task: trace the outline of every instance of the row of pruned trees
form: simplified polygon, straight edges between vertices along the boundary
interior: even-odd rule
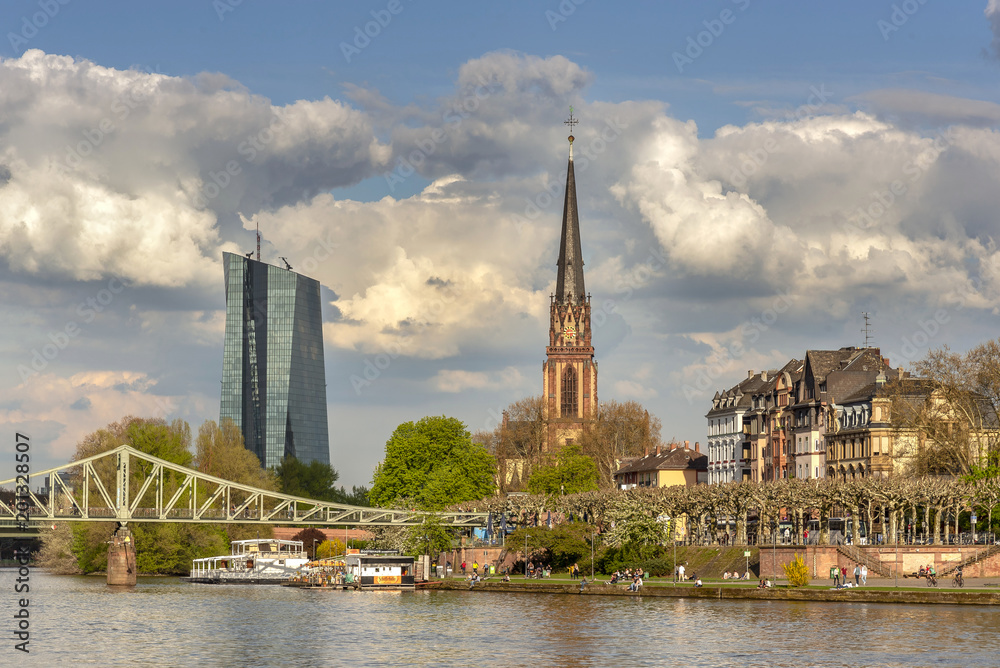
[[[948,542],[950,533],[957,532],[961,514],[976,510],[988,530],[996,507],[1000,502],[1000,477],[984,478],[972,482],[938,477],[906,478],[894,477],[840,481],[821,479],[807,480],[789,479],[763,483],[741,482],[713,486],[640,488],[624,491],[601,491],[562,496],[529,495],[519,496],[500,496],[460,505],[461,509],[507,515],[508,520],[526,524],[545,524],[552,514],[561,519],[591,522],[614,543],[618,534],[635,541],[636,527],[641,527],[642,542],[662,542],[669,539],[664,520],[682,518],[687,541],[704,544],[770,542],[780,519],[787,517],[796,542],[802,542],[810,520],[819,520],[819,544],[829,544],[829,518],[849,515],[871,527],[881,524],[884,543],[903,542],[905,526],[921,527],[923,534],[935,544]],[[852,522],[854,544],[860,544],[859,521]],[[735,521],[735,536],[727,531]]]

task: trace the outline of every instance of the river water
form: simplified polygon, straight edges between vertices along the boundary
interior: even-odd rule
[[[184,584],[175,578],[141,578],[136,588],[115,590],[98,577],[52,576],[31,571],[29,656],[14,650],[12,616],[17,610],[13,571],[0,572],[0,619],[4,619],[0,666],[295,666],[344,666],[415,665],[438,666],[779,666],[1000,666],[1000,609],[987,607],[745,601],[454,592],[361,592],[298,590],[274,586],[221,586]]]

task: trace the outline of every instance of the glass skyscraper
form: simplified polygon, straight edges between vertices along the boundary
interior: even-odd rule
[[[242,430],[245,446],[256,454],[265,468],[276,466],[287,455],[307,463],[316,460],[329,464],[329,447],[320,286],[316,280],[236,254],[224,253],[227,316],[226,321],[220,419],[230,418]]]

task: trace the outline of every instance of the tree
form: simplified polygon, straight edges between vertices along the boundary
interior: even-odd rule
[[[1000,339],[984,342],[963,355],[950,351],[947,346],[932,350],[914,367],[919,378],[899,378],[887,388],[892,399],[891,412],[893,425],[897,433],[897,443],[909,445],[898,448],[896,455],[909,458],[911,472],[918,475],[974,476],[992,472],[992,468],[1000,461],[1000,425],[997,420],[1000,407]]]
[[[208,419],[199,429],[196,445],[195,466],[201,472],[234,482],[272,491],[278,490],[276,475],[272,472],[265,470],[254,453],[245,448],[241,431],[230,419],[224,419],[220,425]]]
[[[407,422],[398,426],[386,444],[385,459],[376,467],[369,498],[376,506],[386,506],[406,500],[429,510],[440,509],[450,504],[479,499],[492,494],[495,488],[494,479],[495,466],[493,458],[482,445],[473,443],[464,423],[454,418],[442,416],[424,418],[415,423]]]
[[[137,551],[137,567],[140,573],[189,573],[192,559],[227,553],[230,539],[253,533],[243,525],[201,525],[181,523],[133,523],[132,528]],[[195,458],[191,451],[191,430],[186,422],[179,420],[168,423],[161,419],[150,419],[128,416],[86,436],[78,444],[73,460],[78,461],[127,444],[143,452],[178,465],[192,467]],[[103,523],[71,522],[67,531],[60,529],[43,537],[43,550],[47,562],[62,570],[72,570],[70,555],[76,562],[75,568],[84,574],[106,569],[109,526]],[[249,458],[234,445],[241,440],[225,427],[206,422],[199,431],[197,467],[205,472],[248,484],[268,488],[266,472],[262,472],[253,455]],[[116,463],[110,459],[93,463],[95,471],[106,487],[113,484]],[[140,481],[150,474],[149,465],[133,459],[130,484],[133,495],[141,489]],[[165,471],[163,498],[168,499],[180,488],[184,475]],[[150,487],[142,497],[132,499],[140,508],[152,503],[156,491]],[[75,482],[77,503],[82,504],[81,475],[78,467]],[[210,492],[199,486],[198,501],[204,501]],[[252,529],[266,536],[271,536],[270,526]]]
[[[529,552],[528,557],[541,560],[557,569],[561,569],[581,561],[590,559],[592,531],[591,525],[581,522],[557,524],[551,530],[540,527],[521,527],[507,536],[505,540],[508,550],[521,552],[526,544]]]
[[[427,554],[434,556],[451,548],[453,537],[452,531],[442,524],[440,517],[432,515],[424,515],[421,524],[410,527],[407,534],[404,552],[416,556]]]
[[[330,540],[325,540],[318,545],[316,552],[316,558],[322,559],[346,554],[346,546],[344,542],[336,538]]]
[[[339,473],[328,464],[315,460],[306,464],[293,457],[285,457],[276,468],[276,474],[282,493],[316,500],[337,502],[341,500],[340,491],[333,485],[339,478]]]
[[[534,396],[518,400],[504,409],[501,423],[491,431],[479,431],[473,437],[474,441],[483,445],[495,458],[498,472],[498,486],[501,493],[512,491],[522,491],[534,468],[542,461],[546,442],[546,425],[544,419],[544,405],[542,396]]]
[[[264,469],[256,455],[244,447],[242,432],[231,420],[225,419],[219,424],[207,419],[199,428],[195,446],[194,466],[201,472],[234,482],[272,491],[278,491],[278,482],[274,472]],[[260,535],[269,538],[273,536],[272,526],[261,527],[252,523],[224,525],[224,530],[230,541],[250,539]],[[211,492],[207,489],[198,489],[206,498]]]
[[[52,573],[59,574],[79,574],[81,570],[76,556],[73,552],[73,532],[69,523],[59,523],[54,529],[43,534],[42,547],[37,557],[36,565]]]
[[[610,489],[614,487],[613,476],[625,458],[639,457],[653,450],[660,442],[661,422],[636,401],[619,402],[612,400],[602,403],[589,430],[583,434],[580,440],[582,452],[592,458],[597,465],[600,473],[600,484],[602,489]]]
[[[322,531],[314,527],[308,527],[295,534],[291,539],[295,541],[302,541],[305,550],[313,554],[314,560],[317,554],[316,550],[318,545],[327,540],[326,534]]]
[[[574,494],[598,489],[598,469],[591,458],[582,454],[580,446],[576,444],[570,444],[563,447],[552,462],[535,470],[528,483],[528,491],[533,494]]]
[[[336,488],[336,497],[334,501],[348,505],[359,506],[370,506],[369,495],[369,490],[367,486],[362,485],[360,486],[352,486],[352,490],[349,494],[343,486]]]

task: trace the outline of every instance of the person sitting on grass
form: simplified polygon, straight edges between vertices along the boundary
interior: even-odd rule
[[[742,580],[749,580],[749,571],[747,570],[744,574],[742,578]]]
[[[729,580],[730,579],[730,575],[728,571],[725,571],[723,575],[723,579],[725,580]]]
[[[695,577],[695,582],[694,586],[697,587],[702,587],[703,585],[702,580],[699,578]]]

